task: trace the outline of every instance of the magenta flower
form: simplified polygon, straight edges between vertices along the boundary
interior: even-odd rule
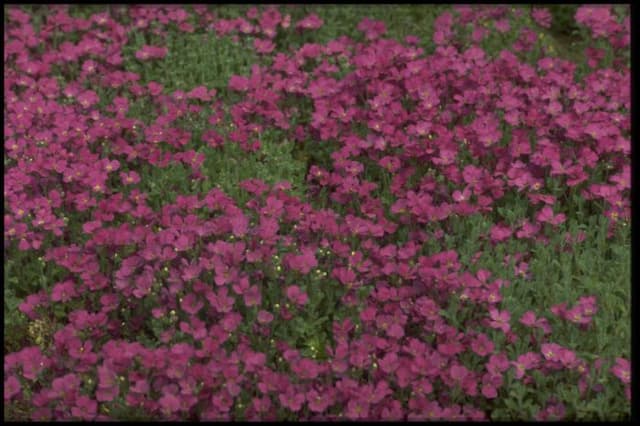
[[[506,240],[512,235],[512,231],[510,227],[506,226],[498,225],[494,225],[490,230],[490,237],[492,242],[501,242]]]
[[[119,393],[119,379],[116,373],[107,366],[103,365],[98,367],[98,388],[96,391],[96,399],[101,402],[112,401]]]
[[[136,184],[140,182],[140,177],[135,171],[134,171],[127,172],[120,172],[120,177],[123,184],[124,185],[131,185]]]
[[[307,294],[300,289],[297,285],[287,287],[286,293],[288,298],[294,303],[299,306],[303,306],[308,302],[308,298]]]
[[[400,365],[397,354],[393,352],[387,354],[377,362],[381,370],[386,373],[393,373]]]
[[[449,373],[451,378],[455,381],[459,383],[463,381],[469,374],[470,373],[468,369],[467,368],[463,366],[458,364],[455,364],[450,367]]]
[[[324,24],[323,20],[314,13],[312,13],[300,21],[295,25],[296,29],[307,30],[312,30],[319,29]]]
[[[52,288],[51,299],[54,302],[60,302],[64,303],[78,296],[75,285],[73,281],[68,280],[57,284]]]
[[[353,398],[348,401],[346,412],[345,414],[348,419],[352,420],[363,419],[368,419],[370,406],[367,402],[362,400],[358,398]]]
[[[302,379],[315,379],[320,374],[321,370],[320,366],[314,361],[306,358],[302,358],[293,362],[291,366],[292,371],[299,377]]]
[[[546,206],[537,214],[536,218],[539,222],[548,223],[554,225],[558,225],[562,223],[566,220],[566,216],[561,213],[557,215],[554,215],[552,210],[550,206]]]
[[[181,308],[187,313],[191,315],[195,315],[201,310],[204,305],[204,302],[198,298],[194,293],[190,293],[182,298],[181,303]]]
[[[482,395],[488,399],[493,399],[497,397],[498,393],[496,387],[491,383],[483,383],[481,391]]]
[[[631,380],[631,363],[627,360],[623,358],[616,358],[616,362],[614,366],[609,370],[625,384],[629,385]]]
[[[510,364],[508,359],[504,353],[497,353],[499,354],[494,354],[490,356],[489,361],[486,365],[487,371],[494,375],[499,375],[505,371],[509,368]]]
[[[99,97],[98,96],[94,91],[88,90],[79,95],[77,98],[78,103],[82,106],[82,107],[87,108],[94,105],[95,104],[99,101]]]
[[[315,257],[314,250],[306,247],[301,250],[301,255],[296,255],[289,257],[289,265],[291,268],[304,274],[308,274],[313,268],[317,267],[318,263]]]
[[[458,221],[468,216],[506,220],[487,224],[490,247],[515,238],[515,245],[572,251],[586,234],[553,233],[573,213],[563,190],[574,188],[587,205],[603,203],[610,238],[630,219],[630,75],[625,53],[630,43],[630,20],[623,8],[582,6],[574,18],[599,42],[586,48],[580,64],[546,53],[537,30],[520,26],[526,19],[548,29],[552,18],[548,10],[498,7],[455,6],[435,19],[432,50],[412,35],[400,41],[387,37],[385,23],[365,17],[357,26],[362,35],[313,43],[310,33],[324,24],[317,13],[295,22],[278,7],[250,7],[245,15],[226,20],[203,5],[117,7],[85,17],[71,15],[67,7],[54,7],[40,20],[18,7],[9,7],[5,27],[5,244],[9,258],[15,248],[69,274],[46,290],[24,295],[18,309],[30,318],[29,332],[45,324],[47,349],[29,345],[5,356],[5,408],[19,414],[24,404],[32,420],[110,420],[131,409],[162,420],[276,420],[284,411],[301,420],[484,420],[499,405],[510,368],[522,386],[533,387],[535,373],[575,375],[583,399],[607,391],[576,352],[549,342],[550,321],[526,311],[513,331],[510,312],[499,308],[507,282],[482,269],[483,252],[444,250]],[[146,77],[152,61],[167,58],[171,32],[205,33],[251,49],[263,59],[227,82],[230,98],[204,85],[171,89]],[[295,182],[249,179],[240,182],[233,196],[218,188],[199,193],[214,184],[202,147],[226,152],[232,145],[262,162],[270,156],[261,147],[275,132],[287,143],[299,144],[302,163],[310,162],[302,198]],[[586,333],[599,309],[593,295],[551,307],[553,315]],[[310,360],[300,352],[310,341],[293,320],[317,317],[322,353]],[[512,253],[503,260],[504,273],[529,278],[530,253]],[[566,416],[563,395],[536,402],[541,420]],[[185,181],[163,189],[163,180],[140,180],[176,166],[190,174]],[[610,369],[630,399],[630,362],[620,357]],[[515,223],[506,204],[515,198],[531,206],[534,216]],[[486,307],[486,314],[442,317],[453,296],[463,311]],[[498,53],[480,46],[491,37],[515,40]],[[149,44],[125,53],[132,32],[143,32]],[[125,66],[125,55],[131,53],[141,63],[137,73]],[[499,329],[511,356],[490,339]],[[304,38],[290,50],[289,30]],[[312,284],[319,312],[310,312]],[[566,243],[555,248],[556,236]],[[274,300],[273,287],[283,290]]]
[[[455,190],[452,195],[452,198],[457,202],[461,202],[468,201],[471,195],[471,191],[469,187],[465,187],[463,191]]]
[[[80,395],[77,399],[74,407],[71,408],[71,415],[79,419],[89,421],[94,420],[97,414],[97,402],[88,397],[84,395]]]
[[[262,301],[262,297],[260,288],[256,285],[252,285],[254,286],[249,287],[247,291],[244,293],[243,298],[244,302],[247,307],[255,306],[259,306]]]
[[[541,345],[541,352],[544,357],[547,361],[559,361],[561,353],[565,350],[561,346],[554,343],[546,343]]]
[[[386,27],[384,22],[380,21],[372,20],[366,17],[358,24],[357,29],[365,33],[365,37],[369,40],[373,40],[383,35],[386,31]]]
[[[537,24],[543,27],[547,28],[551,27],[552,18],[551,14],[548,9],[544,8],[533,8],[531,12],[531,16]]]
[[[311,389],[305,396],[310,410],[316,413],[321,413],[325,411],[329,407],[334,404],[336,391],[332,389],[324,389],[319,391],[315,389]]]
[[[174,395],[170,393],[165,393],[158,401],[161,410],[165,415],[170,415],[180,410],[181,406],[180,399]]]
[[[263,310],[262,310],[258,312],[257,319],[261,324],[267,324],[271,322],[274,318],[273,314],[267,311]]]
[[[281,393],[278,398],[283,407],[287,408],[291,411],[296,412],[300,411],[302,407],[306,400],[306,397],[304,393],[298,393],[294,392],[293,388],[289,387],[285,393]]]
[[[540,360],[540,356],[536,353],[532,352],[528,352],[519,356],[516,361],[512,361],[511,364],[515,367],[516,371],[515,377],[519,379],[523,377],[527,370],[534,369],[538,367]]]
[[[152,59],[161,59],[165,57],[168,51],[168,48],[162,47],[145,45],[135,53],[135,57],[139,60],[144,61]]]
[[[488,355],[492,353],[494,349],[494,345],[492,341],[488,337],[485,333],[480,333],[471,343],[471,347],[473,351],[478,355],[483,357]]]
[[[5,380],[4,385],[4,400],[7,401],[11,399],[15,396],[19,394],[21,390],[21,385],[19,380],[13,375],[11,375]]]
[[[534,327],[536,323],[536,316],[534,312],[532,311],[526,311],[522,316],[519,321],[522,324],[528,327]]]
[[[214,89],[209,90],[204,86],[198,86],[187,93],[186,96],[189,99],[193,99],[202,101],[207,102],[211,100],[213,96],[215,96],[217,91]]]
[[[255,39],[254,42],[254,47],[257,53],[263,54],[267,54],[272,53],[276,46],[274,42],[268,39],[262,40],[264,39]]]
[[[511,316],[508,311],[500,311],[492,307],[489,311],[490,318],[489,325],[492,328],[498,329],[502,330],[505,334],[509,332],[511,328],[509,323]]]

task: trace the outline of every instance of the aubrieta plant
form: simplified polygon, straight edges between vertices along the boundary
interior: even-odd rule
[[[314,42],[329,23],[328,7],[270,6],[229,9],[204,6],[104,6],[88,8],[55,5],[46,8],[6,6],[4,27],[5,153],[4,191],[5,295],[4,420],[548,420],[629,419],[631,407],[629,283],[630,187],[630,23],[628,7],[581,6],[574,15],[583,40],[581,63],[562,58],[544,36],[554,17],[545,7],[455,6],[438,11],[427,39],[414,35],[392,37],[384,21],[363,15],[349,34]],[[197,52],[216,56],[216,68],[185,72]]]

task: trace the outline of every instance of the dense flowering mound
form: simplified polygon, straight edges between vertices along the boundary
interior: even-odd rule
[[[297,21],[275,8],[250,9],[245,18],[219,19],[205,7],[144,7],[117,8],[85,18],[71,17],[66,7],[54,7],[36,31],[31,15],[10,7],[5,33],[5,258],[26,252],[57,278],[23,300],[18,309],[30,319],[29,336],[5,355],[5,408],[33,420],[62,419],[482,419],[529,415],[538,419],[565,418],[572,402],[598,400],[605,379],[618,417],[630,411],[630,361],[584,356],[557,342],[557,327],[576,335],[589,334],[600,308],[596,297],[588,293],[573,301],[560,298],[544,312],[512,313],[502,302],[514,279],[531,279],[529,265],[538,247],[551,247],[554,253],[570,252],[585,242],[585,230],[568,225],[579,203],[588,214],[606,216],[609,239],[626,229],[630,216],[630,72],[628,62],[630,24],[605,7],[579,7],[575,20],[603,42],[614,60],[603,68],[604,48],[588,49],[589,72],[578,80],[575,63],[547,54],[531,61],[538,48],[534,29],[511,30],[509,22],[522,16],[522,9],[456,7],[435,20],[432,53],[427,54],[416,36],[401,41],[385,38],[385,24],[365,17],[358,26],[360,41],[345,37],[284,50],[283,36],[301,36],[325,25],[316,13]],[[304,197],[292,195],[290,182],[268,185],[256,178],[239,184],[247,199],[240,202],[219,189],[185,192],[153,209],[142,186],[149,170],[184,165],[195,188],[207,181],[206,150],[236,144],[248,153],[261,151],[260,134],[275,132],[310,158]],[[261,58],[247,75],[232,75],[224,92],[203,86],[171,92],[127,69],[128,61],[161,63],[173,54],[164,44],[169,32],[208,32],[246,44]],[[467,220],[485,228],[471,237],[479,242],[478,251],[464,258],[448,241]],[[480,44],[494,33],[513,35],[509,44],[490,56]],[[503,277],[479,266],[492,250],[503,254]],[[145,30],[154,42],[131,52],[130,37]],[[208,127],[196,139],[188,123],[195,116],[207,116]],[[546,28],[552,17],[546,9],[532,9],[531,20]],[[554,383],[572,383],[572,392],[554,394]],[[136,103],[153,119],[143,120],[130,113]],[[520,206],[517,215],[507,208],[514,202]]]

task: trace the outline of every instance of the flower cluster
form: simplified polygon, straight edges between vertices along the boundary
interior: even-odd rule
[[[482,252],[468,262],[446,242],[459,218],[484,218],[493,225],[478,237],[485,251],[500,250],[515,241],[530,252],[562,235],[572,213],[564,200],[577,195],[591,206],[603,206],[611,235],[630,220],[630,67],[597,68],[578,81],[574,62],[547,55],[528,61],[534,43],[526,29],[511,29],[509,21],[522,18],[519,8],[457,6],[436,19],[431,55],[409,36],[404,42],[386,38],[385,23],[366,18],[359,23],[360,39],[344,37],[285,50],[278,34],[313,32],[325,24],[315,13],[294,22],[274,7],[248,9],[245,18],[221,19],[204,6],[121,6],[85,18],[73,17],[66,6],[55,6],[36,30],[31,15],[16,7],[9,8],[5,36],[5,250],[29,254],[62,271],[58,279],[26,297],[18,309],[32,321],[51,325],[37,340],[5,356],[5,407],[28,404],[30,420],[95,420],[141,418],[172,420],[273,420],[287,418],[318,420],[480,420],[490,418],[514,385],[534,388],[541,377],[571,377],[585,398],[599,390],[592,379],[599,364],[554,340],[555,316],[587,333],[599,311],[595,295],[554,306],[548,319],[540,312],[510,313],[502,292],[528,273],[530,255],[512,254],[503,277],[475,265]],[[154,210],[147,190],[149,170],[182,165],[195,183],[207,180],[203,147],[218,149],[232,143],[250,153],[262,149],[258,135],[270,128],[316,155],[306,177],[306,196],[293,196],[288,181],[270,185],[256,178],[240,183],[248,201],[237,201],[220,189],[180,194]],[[170,31],[236,38],[261,55],[249,75],[232,75],[225,93],[203,85],[170,93],[157,81],[144,81],[126,66],[131,58],[160,63],[173,55],[162,44]],[[609,36],[616,50],[628,46],[629,20],[619,23],[609,9],[583,7],[575,18],[599,36]],[[491,57],[481,46],[483,38],[515,31],[513,46]],[[543,401],[535,413],[538,419],[564,418],[566,400]],[[619,356],[608,372],[619,379],[630,399],[630,362]],[[148,31],[155,41],[132,53],[127,47],[133,33]],[[513,196],[522,199],[527,213],[515,218],[501,212]],[[210,118],[201,138],[195,138],[187,119],[201,114]],[[549,27],[550,13],[535,8],[531,16],[540,26]],[[146,105],[151,119],[142,120],[131,113],[133,103]],[[467,23],[474,27],[470,36],[463,31]]]

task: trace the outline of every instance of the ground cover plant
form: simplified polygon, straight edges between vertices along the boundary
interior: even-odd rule
[[[628,7],[398,6],[54,6],[5,6],[4,339],[4,420],[628,420],[631,402],[630,323],[630,24]]]

